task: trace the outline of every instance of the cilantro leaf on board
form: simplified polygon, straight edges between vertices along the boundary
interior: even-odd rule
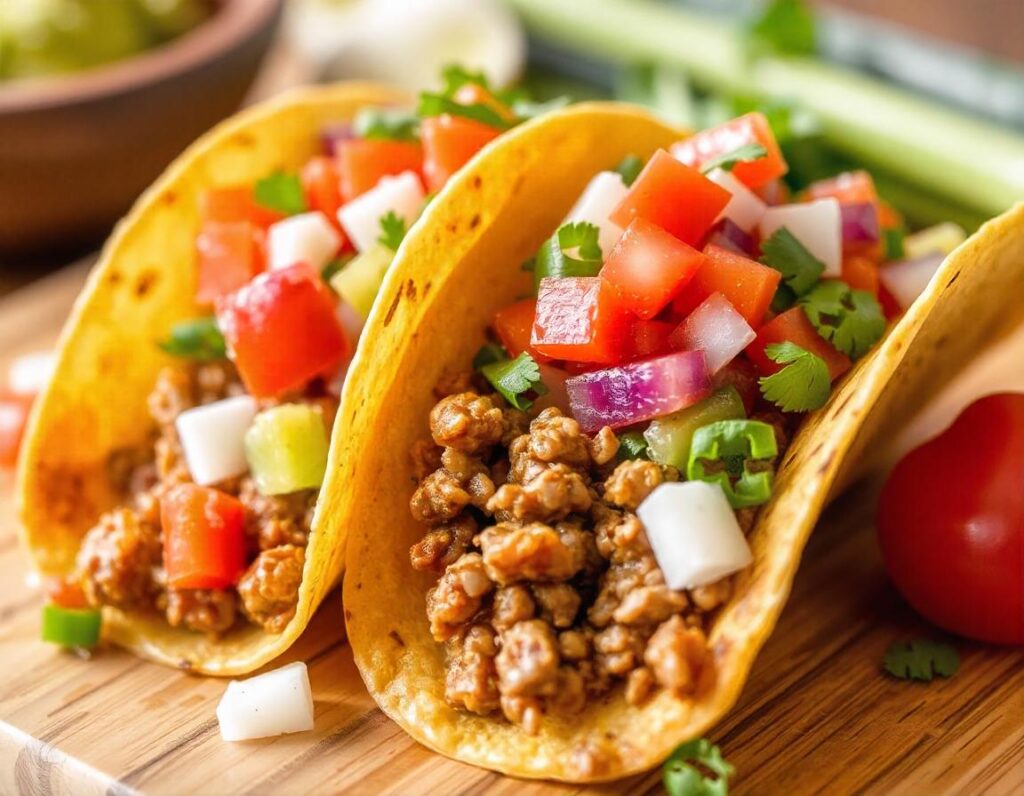
[[[682,744],[676,748],[663,765],[662,772],[663,784],[668,796],[728,796],[728,780],[735,772],[735,768],[723,758],[719,748],[706,739],[702,738]]]
[[[786,366],[774,374],[760,378],[759,383],[763,396],[784,411],[791,412],[809,411],[821,408],[827,402],[831,387],[828,366],[822,358],[791,342],[769,344],[764,351],[770,360]]]
[[[781,273],[783,282],[799,297],[808,292],[819,280],[825,269],[824,264],[812,255],[786,227],[781,227],[761,243],[762,256],[759,261]]]
[[[936,676],[947,678],[955,674],[959,667],[959,657],[955,649],[948,645],[924,639],[897,642],[888,647],[883,660],[883,670],[895,678],[929,682]]]
[[[381,233],[376,241],[395,252],[397,251],[408,230],[405,219],[400,217],[392,210],[380,218]]]
[[[254,187],[254,197],[256,202],[262,206],[289,215],[294,215],[308,211],[307,206],[299,175],[282,172],[277,172],[257,181]]]
[[[528,410],[534,402],[524,397],[524,393],[531,391],[539,395],[544,395],[549,391],[542,381],[538,365],[528,353],[523,352],[514,359],[506,359],[485,364],[480,368],[480,372],[497,391],[514,407],[521,410]]]
[[[879,302],[869,292],[851,289],[846,283],[836,280],[822,281],[800,298],[799,302],[808,318],[822,337],[830,342],[840,351],[855,359],[865,355],[885,332],[886,320]]]

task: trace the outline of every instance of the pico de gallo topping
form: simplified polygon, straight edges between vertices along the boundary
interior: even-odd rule
[[[870,175],[860,170],[818,182],[791,200],[780,180],[788,168],[765,116],[753,112],[641,159],[633,155],[593,177],[566,218],[531,260],[535,293],[497,311],[471,372],[437,386],[442,398],[429,414],[430,437],[412,448],[420,482],[410,502],[411,514],[429,528],[410,553],[412,566],[438,576],[427,597],[427,617],[434,640],[446,646],[446,699],[460,709],[484,715],[496,713],[534,733],[546,714],[575,715],[591,700],[621,684],[628,704],[641,704],[660,689],[687,698],[715,677],[706,637],[717,612],[732,593],[732,577],[754,560],[747,539],[759,507],[771,499],[775,470],[801,414],[824,407],[836,382],[878,343],[892,318],[908,308],[926,285],[949,241],[912,253],[915,236],[905,236],[901,217],[878,196]]]
[[[139,450],[117,451],[110,459],[111,479],[124,495],[124,503],[103,515],[83,539],[75,570],[64,583],[83,597],[83,611],[104,607],[163,614],[170,625],[219,637],[244,620],[274,634],[283,630],[295,614],[313,511],[326,469],[330,433],[345,372],[381,282],[403,238],[427,202],[482,146],[531,112],[521,95],[494,91],[481,75],[450,67],[440,92],[422,95],[417,113],[397,108],[366,109],[350,124],[329,126],[322,134],[323,148],[297,170],[268,173],[251,185],[219,185],[197,195],[199,223],[195,231],[196,315],[172,325],[160,346],[170,357],[148,400],[154,427],[152,442]],[[85,646],[92,626],[69,608],[52,602],[45,610],[44,636],[59,642]],[[514,381],[508,395],[523,391]]]

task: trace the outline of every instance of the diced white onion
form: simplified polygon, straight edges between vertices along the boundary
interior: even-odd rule
[[[306,664],[302,662],[296,662],[245,680],[230,682],[216,710],[222,739],[226,741],[241,741],[312,730],[314,726],[313,702]]]
[[[947,255],[966,240],[967,235],[963,228],[953,222],[944,222],[904,237],[904,254],[907,260],[914,260],[933,253],[939,253]]]
[[[176,420],[176,427],[192,479],[199,485],[210,485],[245,473],[248,469],[244,446],[244,437],[257,413],[256,401],[250,396],[242,395],[200,406],[182,412]]]
[[[47,385],[52,375],[56,362],[56,355],[52,352],[34,352],[17,357],[9,366],[7,384],[10,390],[16,394],[32,396],[39,394]]]
[[[340,236],[324,214],[318,211],[314,211],[293,216],[271,225],[268,230],[267,243],[269,269],[274,269],[287,267],[304,261],[318,272],[337,254],[342,242]]]
[[[685,350],[699,350],[704,352],[708,371],[712,376],[732,360],[756,339],[756,334],[743,317],[721,293],[713,293],[686,318],[681,331],[681,341]]]
[[[677,590],[709,584],[750,565],[753,559],[749,546],[722,489],[716,484],[700,481],[662,483],[637,508],[637,515],[643,524],[657,562],[669,588]]]
[[[732,196],[729,202],[719,215],[716,221],[728,218],[741,229],[746,232],[750,232],[758,225],[765,213],[767,206],[758,196],[751,191],[731,173],[721,169],[715,169],[707,176],[710,180],[729,191]]]
[[[825,265],[824,277],[841,277],[842,243],[841,212],[839,203],[835,198],[829,197],[805,203],[781,205],[767,208],[760,222],[761,237],[765,240],[783,226],[813,255]]]
[[[925,290],[945,258],[945,254],[933,252],[934,253],[915,259],[881,265],[879,272],[879,277],[882,284],[896,300],[902,309],[906,310]]]
[[[605,260],[623,233],[623,229],[609,220],[609,216],[629,191],[618,172],[599,172],[589,183],[566,217],[564,222],[577,222],[584,221],[593,224],[599,228],[599,244]]]
[[[399,175],[383,177],[375,187],[344,205],[338,211],[338,218],[346,233],[361,253],[374,245],[381,234],[380,219],[392,211],[410,227],[421,211],[425,198],[425,194],[419,177],[413,171],[406,171]]]

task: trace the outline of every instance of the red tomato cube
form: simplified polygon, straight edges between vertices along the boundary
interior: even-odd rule
[[[715,292],[720,292],[755,330],[762,322],[775,294],[781,279],[781,272],[720,246],[709,245],[703,250],[707,260],[673,302],[673,310],[680,315],[688,315]]]
[[[502,344],[513,358],[526,351],[538,362],[550,362],[551,359],[536,351],[530,344],[532,329],[536,313],[537,300],[533,298],[528,298],[505,307],[496,313],[493,323],[494,330]]]
[[[842,280],[854,289],[866,291],[877,297],[879,292],[880,282],[877,261],[870,257],[859,255],[846,255],[842,262]]]
[[[795,307],[779,315],[764,325],[759,331],[756,339],[746,350],[747,355],[763,375],[770,375],[780,370],[784,366],[770,359],[765,352],[765,348],[772,343],[790,342],[823,359],[828,367],[831,380],[834,381],[851,367],[851,360],[819,335],[801,307]]]
[[[460,169],[481,149],[500,134],[501,130],[472,119],[445,114],[424,119],[421,123],[421,135],[424,153],[423,171],[429,192],[439,192],[452,176]]]
[[[816,181],[807,187],[807,198],[812,200],[816,199],[834,197],[842,204],[856,204],[867,203],[878,204],[878,195],[872,177],[868,172],[861,170],[842,173],[831,178]]]
[[[336,314],[334,298],[311,267],[302,263],[260,274],[246,286],[217,302],[217,319],[230,353],[249,392],[256,397],[271,397],[303,387],[313,378],[337,367],[350,352],[350,347]]]
[[[547,277],[541,280],[531,340],[534,349],[551,358],[575,362],[615,363],[621,359],[632,322],[627,312],[619,305],[609,284],[599,277],[552,278]]]
[[[669,339],[675,327],[671,322],[655,320],[635,320],[632,325],[626,347],[625,360],[634,361],[668,353],[673,350]]]
[[[233,222],[208,222],[201,228],[196,241],[198,265],[198,281],[196,299],[200,304],[212,304],[218,299],[237,290],[247,283],[264,268],[264,263],[257,230],[250,221]]]
[[[239,500],[219,490],[190,483],[182,483],[171,488],[160,500],[160,508],[164,550],[163,558],[168,584],[175,588],[202,589],[222,589],[236,584],[246,565],[245,507]]]
[[[337,168],[340,180],[341,197],[345,203],[376,187],[383,176],[394,176],[410,170],[421,175],[423,163],[423,151],[419,144],[412,142],[370,139],[355,139],[339,142],[337,149]]]
[[[285,218],[284,214],[256,203],[253,186],[244,187],[216,188],[203,191],[199,197],[199,208],[202,225],[210,222],[223,223],[250,222],[264,230],[274,223]]]
[[[641,319],[650,319],[656,316],[690,280],[705,261],[704,255],[656,225],[642,218],[637,218],[631,223],[609,255],[601,271],[601,277],[610,283],[621,305]]]
[[[337,219],[337,211],[342,206],[341,180],[336,160],[327,156],[315,156],[308,161],[301,171],[300,176],[307,205],[312,210],[321,211],[340,231],[340,225]]]
[[[715,158],[729,153],[747,144],[761,144],[767,151],[766,155],[755,160],[736,164],[733,170],[735,177],[750,188],[757,188],[784,175],[788,168],[766,117],[760,112],[752,112],[700,132],[672,147],[672,154],[681,161],[696,168]]]
[[[689,245],[697,245],[711,227],[719,214],[731,199],[731,194],[725,189],[708,179],[697,170],[682,163],[663,150],[655,153],[636,179],[627,194],[609,217],[610,221],[625,229],[637,218],[642,218],[660,227]]]

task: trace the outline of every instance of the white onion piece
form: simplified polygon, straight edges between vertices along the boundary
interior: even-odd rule
[[[190,409],[180,413],[175,422],[190,474],[198,485],[210,485],[245,473],[249,469],[244,447],[244,436],[256,416],[257,408],[255,400],[250,395],[241,395]]]
[[[824,277],[841,277],[842,237],[840,205],[836,199],[829,197],[805,203],[781,205],[767,208],[760,222],[761,240],[767,239],[779,229],[785,227],[813,255],[825,265]]]
[[[895,299],[902,309],[906,310],[925,290],[946,257],[941,253],[933,253],[919,258],[882,265],[879,270],[880,281]]]
[[[743,317],[721,293],[714,293],[695,309],[673,333],[669,341],[680,345],[683,349],[692,351],[697,350],[704,352],[708,373],[713,375],[730,362],[752,342],[756,339],[756,334]]]
[[[45,388],[53,374],[56,362],[56,355],[52,352],[33,352],[18,357],[11,362],[8,372],[7,385],[12,392],[20,395],[33,396],[37,395]]]
[[[268,264],[270,269],[282,268],[305,262],[319,273],[337,253],[342,243],[341,237],[323,213],[315,211],[293,216],[275,223],[269,227],[267,235]]]
[[[761,220],[767,208],[767,204],[751,191],[732,174],[722,169],[715,169],[707,175],[709,179],[729,191],[732,196],[729,202],[719,215],[716,221],[727,218],[745,232],[749,232],[755,228]]]
[[[913,260],[934,253],[949,254],[958,246],[966,240],[967,235],[963,228],[952,222],[944,222],[904,237],[904,252],[906,259]]]
[[[306,664],[302,662],[296,662],[245,680],[230,682],[216,710],[222,739],[226,741],[240,741],[311,730],[314,726],[313,702]]]
[[[404,220],[410,227],[421,211],[425,198],[425,194],[419,177],[413,171],[407,171],[395,176],[384,176],[375,187],[342,206],[338,211],[338,219],[346,233],[361,253],[374,245],[381,234],[380,220],[391,211]]]
[[[669,588],[675,590],[693,588],[715,582],[750,565],[753,559],[750,549],[733,511],[720,486],[702,481],[662,483],[638,506],[637,514],[644,527],[659,567]]]
[[[623,229],[609,220],[609,216],[627,194],[629,190],[618,173],[605,171],[598,174],[592,179],[566,217],[564,222],[575,222],[584,221],[593,224],[599,228],[599,243],[603,257],[606,261],[609,254],[623,233]]]

